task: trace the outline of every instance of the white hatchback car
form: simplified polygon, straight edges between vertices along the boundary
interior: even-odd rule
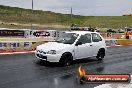
[[[96,32],[80,31],[70,31],[65,33],[54,42],[50,42],[37,46],[35,56],[41,60],[52,62],[58,62],[64,66],[69,65],[70,65],[73,60],[85,58],[96,56],[96,57],[99,61],[103,59],[105,55],[106,50],[107,48],[106,49],[106,44],[104,39],[100,34]]]

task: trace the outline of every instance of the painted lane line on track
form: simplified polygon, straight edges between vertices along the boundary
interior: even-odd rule
[[[109,47],[120,46],[126,46],[124,45],[113,45],[109,46],[106,47]],[[129,46],[132,46],[132,44],[129,44]]]
[[[0,55],[6,55],[17,54],[21,54],[30,53],[34,53],[36,51],[26,51],[24,52],[10,52],[4,53],[0,53]]]

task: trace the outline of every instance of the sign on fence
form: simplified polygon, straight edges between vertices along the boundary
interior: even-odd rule
[[[31,47],[32,43],[33,42],[0,42],[0,49],[9,48],[14,48],[12,49],[17,48],[24,48],[25,49]]]

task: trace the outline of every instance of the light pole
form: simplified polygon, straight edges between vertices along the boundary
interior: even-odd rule
[[[73,22],[73,11],[71,6],[71,25]]]
[[[33,8],[34,4],[33,0],[32,1],[32,15],[33,13]],[[33,24],[31,22],[31,31],[33,28]],[[32,19],[32,18],[31,17],[31,19]]]
[[[33,8],[34,4],[33,0],[32,1],[32,11],[33,13]]]

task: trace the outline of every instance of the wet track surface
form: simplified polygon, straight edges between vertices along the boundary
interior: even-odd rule
[[[122,74],[132,74],[132,46],[119,46],[121,47],[116,47],[108,48],[108,50],[104,60],[100,62],[95,59],[97,58],[89,58],[84,60],[80,60],[74,61],[73,65],[72,65],[68,67],[61,67],[57,64],[59,63],[45,63],[39,62],[39,60],[35,58],[34,53],[23,54],[7,55],[0,55],[0,88],[95,88],[93,87],[100,85],[98,84],[86,84],[82,85],[78,83],[77,84],[76,77],[77,69],[79,66],[81,64],[88,74],[94,73],[95,74]]]

